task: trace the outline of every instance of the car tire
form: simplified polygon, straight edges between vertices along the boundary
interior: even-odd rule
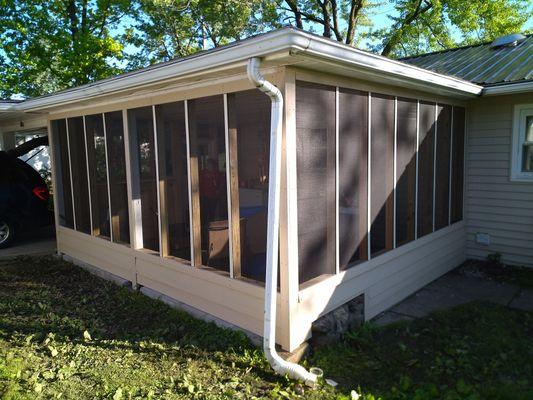
[[[0,220],[0,249],[6,248],[10,246],[13,241],[15,233],[14,226],[10,223],[4,220]]]

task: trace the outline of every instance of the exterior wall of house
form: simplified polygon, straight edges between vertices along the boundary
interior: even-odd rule
[[[467,256],[473,258],[486,258],[489,254],[501,253],[503,263],[533,267],[533,182],[523,182],[511,181],[510,174],[514,105],[532,103],[532,93],[518,95],[485,97],[471,102],[469,109],[466,164]],[[478,244],[475,238],[478,233],[490,234],[490,245]]]

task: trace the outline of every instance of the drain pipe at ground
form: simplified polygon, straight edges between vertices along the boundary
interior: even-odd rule
[[[270,146],[268,209],[267,238],[266,272],[265,287],[265,300],[263,346],[266,357],[275,372],[283,376],[287,375],[291,378],[304,381],[308,386],[314,386],[318,376],[308,371],[300,365],[282,359],[277,353],[275,347],[276,311],[279,234],[279,217],[281,173],[282,136],[283,95],[278,88],[264,79],[259,70],[261,60],[255,56],[248,61],[247,72],[249,80],[260,90],[271,98],[271,123]]]

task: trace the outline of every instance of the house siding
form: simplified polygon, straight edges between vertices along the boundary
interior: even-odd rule
[[[468,110],[468,117],[466,159],[466,196],[465,200],[467,229],[467,256],[471,258],[482,259],[493,253],[501,253],[503,263],[533,267],[533,182],[518,182],[510,180],[511,153],[514,105],[518,104],[531,103],[532,99],[531,93],[520,95],[488,97],[473,101]],[[476,243],[475,237],[477,233],[486,233],[490,235],[490,242],[489,246]]]

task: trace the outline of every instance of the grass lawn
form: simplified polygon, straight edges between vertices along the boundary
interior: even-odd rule
[[[349,334],[341,344],[316,350],[307,363],[324,368],[327,377],[337,380],[341,384],[335,389],[325,386],[312,390],[273,374],[260,350],[251,345],[243,334],[197,320],[164,304],[102,280],[70,264],[50,258],[28,258],[0,265],[0,399],[63,398],[67,399],[190,398],[198,399],[271,398],[350,399],[352,389],[357,389],[363,399],[532,399],[533,393],[533,314],[486,304],[471,304],[409,323],[377,329],[369,325]]]

